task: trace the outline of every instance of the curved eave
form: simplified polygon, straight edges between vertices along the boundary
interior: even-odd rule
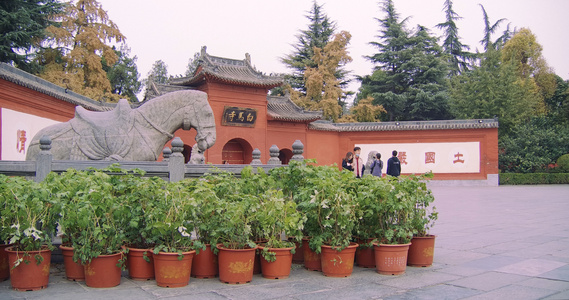
[[[237,79],[231,76],[224,76],[210,70],[206,69],[202,69],[192,76],[187,78],[181,78],[177,80],[172,80],[171,83],[173,85],[194,86],[198,86],[202,84],[206,81],[213,82],[219,82],[229,84],[253,87],[269,89],[282,85],[285,81],[283,79],[279,78],[274,79],[262,78],[258,80],[249,79]]]

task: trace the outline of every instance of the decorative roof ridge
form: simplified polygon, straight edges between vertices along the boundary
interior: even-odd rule
[[[390,131],[413,130],[430,130],[453,129],[471,129],[494,128],[499,128],[499,123],[497,119],[469,119],[467,120],[442,120],[420,121],[407,121],[385,122],[372,122],[350,123],[334,123],[322,120],[316,121],[309,124],[309,128],[315,130],[345,132],[354,131]]]
[[[192,75],[185,77],[171,79],[170,84],[175,85],[190,85],[199,83],[202,76],[213,76],[223,80],[238,82],[250,85],[263,85],[276,86],[281,85],[284,79],[282,75],[266,75],[255,68],[251,63],[251,56],[246,52],[245,59],[241,60],[233,59],[211,55],[206,52],[207,46],[202,46],[200,55],[198,59],[198,66]],[[250,74],[240,78],[235,74]],[[230,72],[225,74],[223,72]]]
[[[69,90],[39,77],[14,67],[2,62],[0,65],[0,78],[13,83],[30,89],[47,95],[72,104],[79,105],[87,109],[97,111],[106,111],[114,108],[115,104],[97,101]]]

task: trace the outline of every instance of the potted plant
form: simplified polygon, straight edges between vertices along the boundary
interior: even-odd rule
[[[84,281],[85,277],[83,264],[78,260],[73,247],[73,242],[82,230],[79,226],[79,219],[77,215],[78,209],[78,202],[81,198],[77,195],[83,195],[89,190],[88,186],[90,185],[86,171],[78,171],[74,169],[69,169],[61,174],[50,172],[43,182],[49,190],[51,195],[59,202],[62,208],[58,220],[58,230],[57,235],[61,237],[62,244],[59,247],[63,257],[66,279],[73,281]]]
[[[377,233],[379,240],[374,246],[376,267],[378,273],[386,275],[399,275],[404,273],[407,260],[407,253],[413,233],[413,229],[410,222],[412,217],[415,202],[411,196],[413,185],[409,183],[410,179],[394,177],[387,179],[392,186],[386,197],[379,199],[379,203],[376,214],[381,223]]]
[[[316,240],[311,243],[312,236],[320,234],[320,227],[317,214],[318,208],[316,204],[311,201],[314,191],[314,185],[320,180],[324,180],[320,173],[320,169],[314,165],[315,160],[305,160],[301,162],[295,161],[290,161],[288,167],[284,168],[275,168],[270,171],[270,175],[274,178],[275,186],[283,191],[284,196],[297,204],[297,209],[306,218],[304,224],[302,242],[295,242],[295,246],[300,249],[301,256],[299,255],[296,259],[302,261],[306,269],[314,271],[321,271],[322,269],[320,250],[320,243]]]
[[[375,176],[365,176],[360,179],[353,177],[347,185],[348,191],[353,194],[356,202],[356,222],[353,234],[359,246],[356,251],[356,262],[360,267],[369,268],[375,268],[375,257],[373,245],[377,240],[381,221],[377,214],[381,200],[386,198],[391,188],[391,186],[386,178],[379,178]]]
[[[165,183],[165,181],[157,177],[142,177],[145,171],[139,170],[132,170],[136,173],[129,173],[121,176],[121,185],[125,188],[119,201],[130,208],[129,220],[125,224],[124,230],[125,234],[125,250],[127,257],[127,268],[129,273],[129,277],[134,280],[150,280],[155,278],[153,253],[154,243],[152,236],[148,232],[147,218],[151,211],[152,203],[159,201],[160,191]]]
[[[218,251],[219,277],[220,281],[232,284],[243,283],[247,283],[252,280],[255,257],[255,253],[257,246],[253,240],[252,229],[251,225],[254,220],[253,213],[259,205],[257,196],[243,192],[250,188],[243,181],[228,173],[218,173],[210,179],[214,187],[214,191],[221,201],[220,212],[220,220],[218,229],[216,233],[218,243],[216,247]]]
[[[153,251],[154,259],[155,276],[157,285],[163,287],[181,287],[186,286],[189,282],[191,273],[193,257],[196,253],[195,249],[203,247],[201,243],[192,239],[191,233],[194,229],[194,219],[196,204],[188,190],[184,186],[184,181],[178,182],[169,182],[164,184],[164,188],[158,191],[159,196],[149,207],[147,213],[147,239],[153,242],[155,246]]]
[[[125,237],[124,231],[125,221],[129,220],[130,208],[119,201],[120,196],[117,192],[116,187],[121,175],[111,175],[117,170],[112,166],[107,169],[97,170],[92,169],[79,172],[75,175],[83,177],[83,190],[77,192],[74,198],[75,212],[70,216],[66,227],[62,226],[65,235],[73,236],[72,243],[75,253],[76,261],[80,261],[84,264],[86,285],[92,287],[112,287],[120,284],[121,276],[121,271],[124,267],[125,258],[122,246],[124,245]],[[69,232],[72,230],[78,230],[78,232]]]
[[[302,231],[306,217],[302,216],[300,212],[296,210],[296,203],[285,198],[281,190],[269,189],[260,196],[260,205],[255,214],[255,219],[258,224],[260,237],[266,241],[260,246],[261,252],[261,266],[263,277],[271,279],[275,279],[288,278],[291,269],[293,254],[297,249],[293,241],[301,241],[302,237]]]
[[[409,176],[410,184],[416,187],[409,189],[415,202],[411,223],[414,232],[409,249],[408,256],[407,265],[417,267],[428,267],[432,265],[434,256],[435,235],[429,234],[429,230],[431,229],[438,217],[438,213],[436,211],[436,207],[430,207],[434,200],[434,197],[429,189],[427,188],[425,180],[432,178],[432,173],[419,176]]]
[[[6,177],[2,175],[0,179],[2,183],[2,238],[4,242],[13,245],[5,250],[8,254],[11,284],[14,289],[24,291],[44,289],[48,286],[51,255],[53,249],[51,237],[55,230],[56,217],[59,212],[59,205],[50,197],[49,192],[44,185],[29,181],[21,177]]]
[[[352,178],[353,174],[346,172],[340,172],[337,167],[329,166],[319,166],[314,168],[318,175],[313,178],[310,184],[313,189],[309,200],[298,205],[304,208],[306,213],[314,216],[318,228],[313,228],[312,236],[309,246],[317,252],[321,252],[321,264],[324,275],[335,277],[345,277],[350,276],[353,270],[353,265],[357,244],[352,242],[352,234],[356,220],[356,205],[353,195],[347,191],[345,184]]]
[[[183,186],[188,189],[196,205],[195,209],[194,222],[195,239],[202,244],[202,248],[197,247],[192,264],[191,276],[198,278],[215,278],[218,274],[218,261],[217,254],[214,252],[218,239],[217,231],[220,225],[221,202],[215,193],[212,183],[207,179],[184,179]]]

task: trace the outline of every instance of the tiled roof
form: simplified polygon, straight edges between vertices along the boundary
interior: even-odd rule
[[[146,91],[145,93],[144,100],[139,104],[141,105],[145,102],[150,100],[154,98],[170,92],[172,92],[180,90],[184,90],[193,89],[192,87],[184,86],[179,86],[167,84],[160,84],[150,81],[149,81],[147,85]]]
[[[295,104],[291,100],[289,96],[282,96],[278,97],[274,96],[268,96],[267,99],[268,100],[267,109],[268,114],[271,118],[275,120],[290,121],[313,121],[318,120],[322,118],[322,113],[313,111],[306,111]]]
[[[201,51],[201,53],[196,71],[193,76],[174,79],[171,80],[171,85],[194,86],[200,85],[205,78],[224,82],[265,88],[269,89],[283,84],[283,76],[266,75],[256,70],[251,64],[249,53],[244,60],[237,60],[213,56],[206,53],[206,47],[204,46]]]
[[[105,111],[114,109],[115,104],[99,102],[61,87],[38,77],[4,63],[0,63],[0,78],[13,83],[27,88],[53,97],[58,99],[75,105],[79,105],[89,110],[96,111]]]
[[[426,121],[411,121],[389,122],[374,122],[352,123],[334,123],[321,120],[313,122],[309,124],[309,129],[323,131],[351,132],[362,131],[390,131],[413,130],[430,130],[453,129],[471,129],[494,128],[498,128],[500,123],[495,119],[476,119],[472,120],[448,120]]]

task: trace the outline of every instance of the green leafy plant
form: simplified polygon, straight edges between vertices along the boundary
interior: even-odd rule
[[[310,178],[305,186],[299,187],[299,198],[300,202],[298,206],[300,210],[307,218],[305,229],[305,234],[311,236],[309,244],[310,248],[318,253],[321,251],[321,246],[325,244],[341,250],[349,246],[356,220],[356,203],[352,194],[347,192],[345,187],[347,181],[351,180],[354,174],[339,171],[337,167],[331,166],[312,166],[314,172],[314,176]]]
[[[438,213],[435,206],[431,206],[435,199],[431,191],[426,187],[426,180],[433,177],[432,173],[428,173],[420,176],[411,175],[406,178],[405,187],[407,194],[415,203],[411,220],[410,220],[414,236],[423,237],[428,235],[430,230],[438,218]]]
[[[365,242],[361,243],[359,247],[372,247],[374,242],[378,237],[378,230],[381,226],[382,221],[379,215],[381,209],[380,205],[384,202],[393,187],[387,177],[381,178],[374,176],[365,176],[360,179],[354,177],[348,182],[347,187],[348,192],[352,193],[356,202],[356,223],[354,228],[353,235],[358,239]]]
[[[197,205],[195,199],[191,197],[189,190],[184,185],[184,181],[166,183],[164,188],[158,191],[159,195],[149,208],[147,214],[147,223],[148,229],[146,238],[155,244],[154,253],[165,252],[178,252],[180,261],[183,257],[183,252],[204,247],[201,242],[192,240],[192,232],[195,226],[194,220]]]
[[[59,213],[60,207],[56,201],[50,197],[48,189],[42,184],[27,180],[22,177],[9,177],[4,175],[0,175],[1,197],[0,207],[2,215],[0,223],[0,236],[3,242],[7,244],[15,244],[16,249],[23,252],[22,258],[30,255],[27,252],[47,249],[53,250],[51,236],[56,227],[56,215]],[[27,260],[20,258],[15,263],[15,268],[22,262],[29,264]],[[35,256],[38,265],[44,259],[39,255]]]
[[[295,254],[295,245],[292,241],[300,242],[302,238],[302,231],[306,217],[302,216],[300,212],[296,210],[296,203],[285,198],[281,190],[270,189],[260,196],[260,204],[255,214],[255,218],[259,228],[259,237],[266,240],[262,253],[263,257],[270,262],[275,261],[276,252],[271,252],[268,248],[287,248],[292,247],[291,253]],[[282,235],[289,238],[283,240]]]

